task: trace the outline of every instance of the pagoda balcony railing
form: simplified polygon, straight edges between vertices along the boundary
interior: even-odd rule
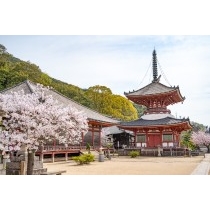
[[[172,112],[168,109],[159,107],[160,108],[148,108],[145,112],[145,114],[160,113],[169,114]]]

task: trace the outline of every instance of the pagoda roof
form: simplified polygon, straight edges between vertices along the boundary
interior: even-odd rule
[[[175,126],[181,124],[186,124],[186,128],[190,129],[191,127],[189,120],[189,118],[178,119],[176,118],[170,117],[166,117],[164,118],[153,120],[146,120],[141,118],[137,120],[126,122],[121,122],[119,126],[126,129],[126,128],[147,127],[147,128],[152,127],[156,127],[171,126]]]
[[[53,89],[49,89],[45,94],[49,95],[53,95],[51,96],[60,103],[61,103],[67,106],[68,105],[72,106],[79,110],[79,111],[83,111],[86,115],[88,119],[89,122],[97,124],[102,124],[107,126],[115,124],[117,124],[119,121],[112,118],[108,117],[93,110],[76,102],[73,100],[65,96]],[[33,93],[34,87],[35,89],[36,84],[28,80],[25,81],[14,86],[6,89],[2,91],[0,91],[0,93],[5,94],[10,94],[11,92],[15,92],[23,90],[25,94],[28,94]]]
[[[153,99],[161,97],[165,98],[166,102],[165,101],[165,105],[168,105],[180,102],[183,102],[185,99],[186,98],[182,96],[179,89],[179,86],[175,87],[169,87],[165,85],[164,85],[158,81],[153,81],[153,82],[142,88],[138,90],[131,92],[128,93],[124,92],[124,95],[129,99],[138,104],[144,105],[147,106],[147,100]]]
[[[184,100],[185,98],[181,96],[179,89],[179,86],[175,87],[176,86],[172,87],[169,87],[159,82],[153,82],[144,87],[138,90],[127,93],[125,92],[124,94],[127,96],[144,96],[155,95],[159,94],[168,93],[176,91],[178,91],[181,98]]]

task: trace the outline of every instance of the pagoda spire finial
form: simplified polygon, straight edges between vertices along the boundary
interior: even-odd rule
[[[159,81],[158,80],[157,76],[158,77],[157,62],[157,61],[156,51],[154,48],[153,52],[152,56],[153,54],[153,82]]]

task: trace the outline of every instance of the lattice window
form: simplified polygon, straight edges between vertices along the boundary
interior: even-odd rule
[[[173,135],[171,134],[163,134],[163,141],[173,141]]]
[[[136,142],[138,143],[142,142],[146,142],[146,135],[137,135]]]

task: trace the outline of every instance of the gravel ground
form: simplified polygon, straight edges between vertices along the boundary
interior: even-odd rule
[[[44,163],[44,167],[46,167],[49,171],[64,170],[68,171],[62,175],[190,175],[199,163],[203,160],[203,156],[195,156],[193,157],[140,157],[136,158],[124,157],[114,157],[110,160],[105,159],[105,162],[98,162],[98,160],[87,165],[77,165],[74,161],[62,162],[48,163]]]

